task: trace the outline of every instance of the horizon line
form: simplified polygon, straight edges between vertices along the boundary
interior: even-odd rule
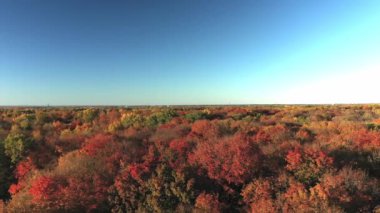
[[[380,105],[380,101],[379,103],[273,103],[251,104],[133,104],[129,105],[125,104],[114,104],[116,105],[108,104],[90,104],[78,105],[74,104],[54,105],[46,104],[48,105],[0,105],[0,108],[29,108],[27,107],[34,108],[57,108],[61,107],[65,108],[76,107],[80,108],[83,107],[92,107],[96,108],[109,107],[137,107],[135,108],[144,107],[212,107],[245,106],[338,106],[357,105],[355,106],[362,105]]]

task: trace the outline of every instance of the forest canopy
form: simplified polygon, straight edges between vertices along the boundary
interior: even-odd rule
[[[152,107],[98,107],[0,108],[0,209],[9,212],[208,212],[371,212],[380,211],[380,105],[357,105],[271,106]]]

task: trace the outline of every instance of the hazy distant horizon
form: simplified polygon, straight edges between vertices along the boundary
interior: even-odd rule
[[[160,105],[297,104],[341,104],[380,103],[380,94],[377,87],[380,76],[380,27],[380,1],[306,1],[296,0],[274,1],[206,1],[192,0],[176,1],[172,0],[156,1],[151,0],[135,1],[47,1],[17,1],[5,0],[0,2],[0,105]]]
[[[331,103],[313,104],[306,104],[308,103],[302,104],[267,104],[262,104],[187,104],[183,105],[179,104],[165,105],[153,105],[155,104],[149,105],[0,105],[0,108],[104,108],[120,107],[123,108],[135,108],[158,107],[183,107],[187,108],[198,107],[230,107],[228,106],[235,107],[259,107],[264,106],[262,107],[279,106],[311,106],[309,107],[318,106],[351,106],[374,105],[380,105],[380,103],[337,103],[329,104]]]

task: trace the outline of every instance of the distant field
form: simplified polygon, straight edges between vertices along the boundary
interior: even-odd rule
[[[12,212],[369,212],[380,211],[380,105],[242,105],[220,106],[48,106],[0,107],[0,201],[0,208]]]

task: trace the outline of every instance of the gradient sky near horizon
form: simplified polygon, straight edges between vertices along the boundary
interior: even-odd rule
[[[0,105],[141,105],[182,104],[275,104],[306,103],[310,104],[333,103],[380,103],[380,1],[338,0],[321,1],[307,0],[240,0],[236,1],[214,0],[165,0],[161,1],[151,0],[118,1],[90,0],[84,1],[64,0],[1,0],[0,5]]]

